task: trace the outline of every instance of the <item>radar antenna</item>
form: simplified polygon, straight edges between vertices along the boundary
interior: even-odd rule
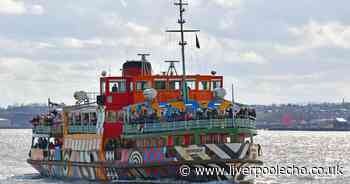
[[[178,75],[177,71],[175,67],[175,63],[181,62],[177,60],[167,60],[163,62],[170,63],[167,73],[168,77],[169,75],[172,76],[174,75],[175,72],[175,75]]]
[[[179,17],[178,24],[180,25],[180,29],[178,30],[168,30],[165,32],[176,32],[181,34],[181,39],[179,43],[180,47],[181,47],[182,69],[182,92],[183,102],[186,103],[188,102],[188,91],[186,81],[186,72],[185,53],[185,47],[187,44],[187,42],[185,40],[185,34],[183,33],[190,32],[198,32],[201,30],[188,30],[184,29],[184,25],[186,22],[184,18],[183,17],[184,12],[186,11],[184,7],[188,5],[188,3],[184,2],[182,1],[184,0],[178,0],[178,2],[175,2],[174,5],[179,6]]]
[[[141,76],[144,76],[145,72],[146,74],[151,72],[152,71],[148,71],[148,69],[145,64],[146,61],[147,63],[147,59],[146,57],[151,55],[152,54],[140,53],[136,55],[141,56],[141,66],[142,64]]]

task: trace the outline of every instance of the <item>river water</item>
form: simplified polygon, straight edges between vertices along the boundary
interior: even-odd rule
[[[297,175],[275,175],[273,174],[261,176],[256,179],[256,184],[350,184],[350,132],[299,132],[277,131],[259,131],[259,135],[254,140],[262,145],[264,166],[276,167],[278,165],[284,167],[290,166],[311,168],[312,167],[326,167],[340,165],[342,174],[321,176],[311,175],[295,176]],[[86,181],[78,181],[70,182],[44,178],[40,178],[37,173],[30,165],[26,164],[26,160],[31,141],[31,130],[0,130],[0,184],[37,184],[90,183]]]

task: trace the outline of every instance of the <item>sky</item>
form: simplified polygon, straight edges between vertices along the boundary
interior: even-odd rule
[[[213,70],[225,77],[225,82],[228,93],[231,93],[231,83],[235,85],[235,98],[242,102],[253,104],[326,102],[339,102],[344,98],[350,100],[350,51],[350,2],[343,0],[332,1],[308,0],[283,1],[278,0],[188,0],[189,4],[185,11],[186,28],[202,29],[198,35],[202,49],[195,49],[195,34],[188,34],[184,37],[188,42],[186,53],[188,74],[208,74]],[[177,29],[178,10],[173,6],[174,0],[49,0],[0,0],[0,102],[1,106],[17,103],[45,102],[49,96],[53,101],[73,103],[73,93],[80,90],[97,92],[99,76],[103,70],[119,76],[122,63],[127,60],[138,59],[137,53],[152,53],[148,60],[152,63],[155,74],[166,70],[168,66],[162,61],[181,58],[178,43],[179,36],[174,33],[165,33],[166,29]]]

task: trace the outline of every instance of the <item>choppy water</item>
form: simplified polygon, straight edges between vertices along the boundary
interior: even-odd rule
[[[346,184],[350,184],[350,132],[296,132],[274,131],[259,131],[260,135],[255,140],[262,145],[264,154],[263,158],[265,165],[269,165],[273,166],[277,164],[284,165],[288,165],[293,164],[297,166],[332,166],[338,163],[343,167],[344,176],[321,177],[311,176],[307,177],[287,176],[267,176],[256,179],[256,184]],[[31,130],[0,130],[0,184],[61,184],[70,182],[49,179],[39,178],[37,172],[28,165],[26,161],[31,140]],[[85,181],[73,182],[74,183],[90,183]]]

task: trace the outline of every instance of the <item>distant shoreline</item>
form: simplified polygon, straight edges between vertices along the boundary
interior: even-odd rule
[[[0,127],[0,129],[5,129],[3,130],[10,129],[31,129],[33,128],[23,127]]]
[[[319,132],[325,131],[330,132],[345,132],[349,131],[350,133],[350,128],[345,128],[347,129],[342,128],[328,129],[321,129],[317,128],[303,129],[287,128],[264,128],[260,129],[256,129],[259,130],[276,131],[302,131]]]

